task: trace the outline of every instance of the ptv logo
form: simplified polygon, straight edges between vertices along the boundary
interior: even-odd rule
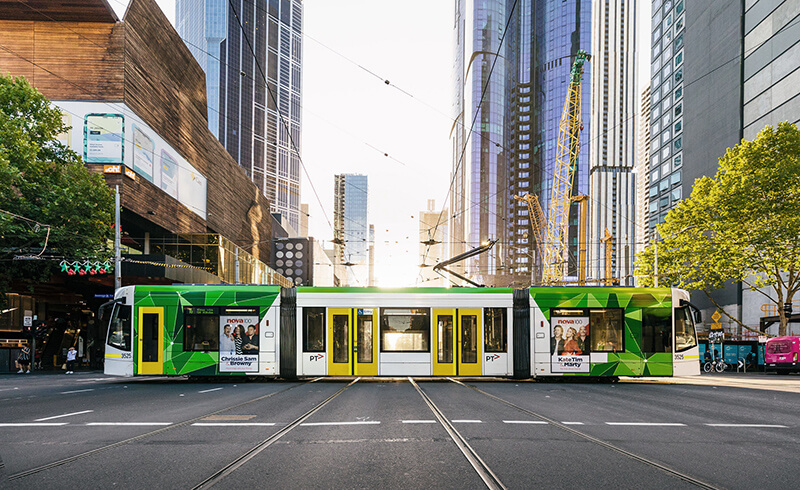
[[[323,354],[316,354],[314,355],[310,355],[309,358],[310,361],[315,361],[323,359]]]
[[[493,354],[495,355],[487,355],[486,357],[486,361],[489,362],[493,362],[499,359],[501,357],[497,354]]]

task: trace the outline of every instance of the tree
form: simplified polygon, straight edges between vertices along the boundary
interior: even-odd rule
[[[800,286],[800,132],[794,124],[780,123],[776,129],[768,125],[752,141],[743,141],[720,158],[718,172],[714,178],[704,177],[696,181],[690,197],[669,212],[664,223],[658,226],[658,232],[663,241],[658,244],[658,271],[662,281],[690,290],[703,291],[716,306],[722,310],[710,293],[723,287],[727,281],[742,282],[743,287],[759,292],[778,305],[780,320],[779,335],[786,335],[787,318],[781,305],[791,303]],[[654,268],[654,243],[637,255],[636,270],[644,285],[651,285]],[[749,331],[753,329],[730,317]]]
[[[106,245],[111,235],[113,219],[113,197],[102,176],[87,169],[78,154],[56,140],[57,136],[67,130],[60,111],[22,77],[14,78],[0,75],[0,303],[13,282],[26,284],[29,288],[39,282],[46,281],[57,268],[57,261],[64,259],[79,259],[110,255]]]

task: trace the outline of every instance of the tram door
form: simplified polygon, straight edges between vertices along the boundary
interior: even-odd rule
[[[163,353],[164,307],[138,307],[138,339],[137,346],[138,354],[137,358],[138,364],[138,374],[163,374]]]
[[[458,321],[457,330],[457,355],[458,362],[457,369],[457,375],[462,376],[478,376],[482,374],[482,351],[481,347],[483,343],[482,334],[483,331],[481,323],[481,309],[459,309],[457,312]]]
[[[373,376],[378,374],[377,309],[329,309],[328,355],[328,374],[344,376],[352,375],[363,376]]]
[[[452,309],[433,309],[433,316],[434,320],[433,343],[434,348],[433,357],[433,376],[453,376],[457,374],[456,369],[456,337],[455,326],[456,310]]]

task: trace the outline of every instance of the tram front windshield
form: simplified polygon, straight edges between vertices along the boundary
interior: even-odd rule
[[[123,351],[131,351],[131,306],[116,303],[114,307],[109,324],[107,343],[108,345]]]
[[[675,315],[675,351],[678,352],[684,351],[697,345],[696,331],[694,321],[689,307],[676,308]]]

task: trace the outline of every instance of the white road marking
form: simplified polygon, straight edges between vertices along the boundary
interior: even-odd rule
[[[40,422],[59,418],[82,414],[89,413],[93,412],[93,410],[87,410],[83,411],[64,414],[55,416],[37,419],[36,418],[36,422]]]
[[[548,423],[544,421],[522,420],[503,420],[503,423],[508,424],[522,424],[543,425],[547,425]]]
[[[62,423],[0,423],[0,427],[45,427],[60,426],[69,425],[63,421]]]
[[[755,428],[787,428],[789,427],[784,425],[770,424],[703,424],[712,427],[732,427]]]
[[[201,423],[193,423],[192,426],[201,426],[205,427],[218,426],[226,427],[247,426],[274,426],[276,423],[259,423],[241,422],[237,423],[227,422],[218,422],[208,423],[205,422]]]
[[[561,423],[565,425],[584,425],[584,423],[583,422],[569,421],[562,421]]]
[[[20,389],[18,387],[14,387],[12,388],[6,388],[0,389],[0,391],[18,390]]]
[[[59,394],[68,394],[85,392],[96,391],[93,389],[85,389],[81,390],[77,390],[62,392]]]
[[[86,382],[103,381],[110,380],[114,378],[86,378],[84,379],[75,379],[75,381],[80,382]]]
[[[299,425],[304,426],[328,426],[351,425],[377,425],[381,423],[380,421],[358,421],[352,422],[321,422],[303,423]]]
[[[686,426],[686,424],[680,423],[661,423],[639,422],[604,422],[608,425],[617,426],[664,426],[668,427],[673,426]]]
[[[221,390],[224,388],[220,387],[217,387],[219,388],[216,388],[200,391],[197,393],[207,393],[215,391]]]
[[[407,424],[434,424],[437,422],[434,420],[401,420],[402,423]]]
[[[88,426],[166,426],[173,424],[170,422],[91,422],[86,424]]]
[[[455,423],[482,423],[482,421],[480,420],[472,420],[461,419],[457,420],[453,420],[450,422]]]

